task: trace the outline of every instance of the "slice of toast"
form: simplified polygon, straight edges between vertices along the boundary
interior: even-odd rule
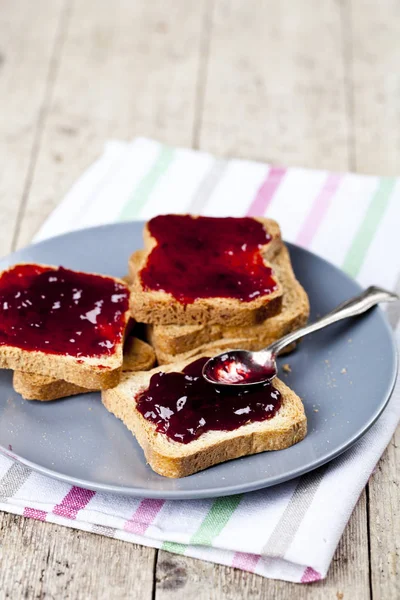
[[[0,367],[43,375],[55,379],[61,379],[82,387],[102,389],[118,384],[122,370],[123,344],[129,317],[129,288],[122,280],[101,275],[84,273],[47,265],[20,264],[0,273]]]
[[[299,397],[279,379],[275,379],[273,386],[281,392],[282,402],[277,413],[270,419],[258,422],[251,422],[231,431],[207,431],[195,440],[185,444],[172,440],[163,433],[157,432],[156,426],[139,412],[136,407],[136,400],[140,394],[148,388],[152,376],[160,371],[166,373],[180,371],[193,361],[190,360],[156,368],[144,373],[123,374],[120,383],[116,388],[102,391],[102,401],[105,407],[125,424],[136,437],[144,452],[147,461],[153,470],[163,476],[174,478],[185,477],[214,465],[236,458],[269,450],[278,450],[286,448],[302,440],[307,432],[307,422],[303,405]]]
[[[270,237],[268,242],[261,245],[257,251],[261,256],[261,270],[266,273],[270,272],[271,288],[268,293],[254,292],[250,294],[254,299],[240,299],[234,296],[220,297],[211,293],[209,297],[196,297],[187,302],[167,291],[162,286],[169,286],[170,274],[167,269],[163,284],[159,282],[161,270],[156,271],[154,278],[160,287],[156,289],[146,287],[142,280],[149,268],[154,269],[154,253],[160,248],[160,255],[164,250],[164,246],[150,233],[157,219],[190,219],[182,223],[178,232],[172,231],[171,235],[188,236],[185,242],[189,247],[192,239],[188,231],[197,220],[219,221],[218,226],[222,232],[226,226],[228,219],[220,218],[196,217],[188,215],[164,215],[151,220],[144,228],[144,252],[136,255],[137,266],[132,284],[131,311],[137,321],[152,324],[172,324],[181,325],[211,323],[217,323],[243,326],[257,323],[280,312],[282,301],[282,291],[280,283],[269,270],[271,261],[282,246],[280,227],[274,220],[263,218],[244,218],[243,221],[258,222],[262,224],[264,230]],[[215,256],[230,256],[223,259],[236,265],[231,273],[227,267],[223,272],[218,270],[213,272],[206,271],[218,259],[208,258],[201,262],[202,250],[197,253],[200,257],[198,266],[185,263],[185,252],[180,253],[179,266],[167,261],[168,268],[173,271],[175,279],[184,282],[184,290],[189,275],[193,270],[201,281],[201,285],[195,284],[203,290],[212,290],[215,282],[220,282],[226,278],[230,286],[239,293],[236,268],[243,269],[241,265],[243,259],[237,246],[232,245],[232,249]],[[241,277],[246,278],[241,283],[245,281],[257,261],[253,258],[253,262],[246,271],[241,271]],[[209,246],[201,238],[199,244],[210,252]],[[241,248],[246,247],[246,237],[240,237]],[[171,222],[166,221],[164,229],[168,230]],[[168,247],[173,248],[172,240]]]
[[[15,391],[21,394],[23,398],[27,400],[50,401],[97,390],[94,388],[89,389],[60,379],[55,379],[37,374],[20,371],[14,371],[13,378],[13,386]],[[152,347],[145,342],[130,335],[126,340],[124,345],[123,372],[146,371],[154,367],[156,360],[155,353]]]
[[[175,325],[156,325],[147,327],[147,336],[155,350],[159,364],[171,363],[177,360],[185,360],[199,353],[210,352],[214,353],[215,347],[222,348],[234,347],[252,350],[259,350],[287,334],[305,325],[309,316],[309,302],[306,292],[297,280],[293,271],[288,250],[284,245],[271,263],[282,285],[283,291],[282,311],[277,315],[269,318],[262,323],[244,327],[236,327],[213,324],[179,326]],[[133,258],[130,265],[132,271],[135,267],[135,259]],[[288,347],[285,352],[289,351],[294,348]]]

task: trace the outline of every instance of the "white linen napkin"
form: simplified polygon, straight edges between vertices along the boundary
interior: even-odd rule
[[[342,268],[365,286],[374,283],[400,291],[399,257],[400,253],[400,179],[277,167],[241,160],[222,160],[203,152],[169,147],[148,139],[137,139],[130,143],[113,141],[107,143],[103,155],[82,176],[44,224],[35,239],[40,240],[75,229],[121,220],[138,218],[147,219],[159,213],[188,212],[218,216],[267,215],[280,223],[285,239],[309,248]],[[143,500],[84,490],[47,478],[4,456],[0,456],[0,510],[31,517],[240,568],[268,577],[303,583],[324,579],[342,533],[360,494],[394,432],[400,417],[400,387],[398,383],[388,406],[379,420],[362,439],[343,455],[323,468],[284,484],[256,492],[216,499],[184,501]],[[400,343],[400,307],[396,303],[388,308],[389,319]]]

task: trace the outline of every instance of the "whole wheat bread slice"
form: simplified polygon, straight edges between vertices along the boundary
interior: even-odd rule
[[[282,301],[282,290],[279,281],[275,290],[270,293],[245,302],[234,298],[198,298],[193,302],[185,304],[179,301],[171,294],[161,290],[146,290],[141,282],[140,271],[145,267],[153,249],[157,246],[157,240],[151,236],[148,225],[144,229],[144,252],[135,255],[136,264],[131,290],[131,312],[135,319],[141,323],[188,325],[192,324],[215,323],[244,326],[258,323],[280,312]],[[255,217],[272,237],[269,242],[259,249],[267,268],[282,246],[281,235],[279,225],[271,219]],[[223,227],[223,218],[220,225]]]
[[[121,315],[120,336],[115,341],[115,345],[112,352],[107,354],[84,356],[75,356],[64,354],[52,353],[50,340],[47,352],[22,348],[16,345],[6,344],[0,345],[0,368],[10,369],[43,375],[55,379],[61,379],[82,387],[101,389],[115,386],[119,381],[122,372],[123,352],[123,346],[126,329],[130,318],[129,309]],[[101,278],[111,280],[129,292],[128,288],[125,282],[117,278],[94,274],[89,274]],[[58,267],[47,265],[35,265],[41,268],[58,269]],[[2,276],[9,271],[21,265],[15,265],[8,270],[0,273],[0,285]],[[1,322],[3,306],[0,306],[0,327]]]
[[[303,405],[299,397],[279,379],[274,379],[274,385],[282,395],[282,403],[280,409],[273,418],[260,422],[249,423],[232,431],[207,431],[195,440],[185,445],[172,440],[162,433],[157,432],[154,424],[142,416],[136,408],[135,398],[148,388],[152,375],[160,371],[167,372],[181,371],[191,360],[155,368],[144,373],[123,374],[120,383],[116,388],[102,391],[102,402],[107,409],[122,421],[135,436],[144,451],[146,459],[152,469],[160,475],[173,478],[185,477],[214,465],[236,458],[266,451],[284,449],[302,440],[307,432],[307,422]]]
[[[22,371],[14,371],[13,378],[13,386],[15,391],[21,394],[23,398],[27,400],[50,401],[97,390],[96,388],[89,389],[85,387],[70,383],[60,379],[55,379],[38,374],[24,372]],[[126,340],[124,345],[123,372],[146,371],[154,367],[156,360],[155,353],[152,347],[145,342],[130,335]]]
[[[215,324],[191,325],[182,326],[174,325],[147,325],[147,337],[155,350],[159,364],[165,364],[180,360],[185,360],[199,353],[210,352],[214,353],[215,347],[222,348],[234,347],[252,350],[259,350],[285,335],[305,325],[309,316],[309,302],[305,290],[297,280],[293,271],[287,246],[283,246],[271,263],[282,285],[283,291],[282,311],[277,315],[266,319],[263,323],[242,327],[227,326]],[[134,272],[137,258],[133,256],[130,262],[130,273]],[[294,347],[288,347],[285,351],[290,351]]]

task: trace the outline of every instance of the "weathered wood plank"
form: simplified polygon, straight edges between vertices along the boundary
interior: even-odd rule
[[[108,600],[112,598],[125,598],[141,600],[148,600],[152,599],[154,550],[115,540],[103,536],[78,531],[48,523],[44,523],[0,512],[0,598],[33,598],[86,600],[91,597],[100,600]]]
[[[0,256],[10,251],[21,202],[32,174],[33,162],[33,150],[40,134],[42,113],[51,81],[51,62],[56,48],[64,6],[64,0],[38,0],[34,2],[27,2],[23,0],[14,0],[10,2],[2,2],[0,12],[0,160],[0,205],[1,221]]]
[[[112,137],[127,139],[141,134],[152,135],[171,143],[191,145],[193,135],[203,21],[202,7],[193,1],[180,0],[167,8],[161,0],[154,3],[115,1],[111,10],[108,2],[91,1],[74,4],[69,17],[60,61],[53,66],[54,87],[41,120],[31,187],[27,188],[27,199],[17,240],[19,245],[29,242],[32,235],[48,213],[56,206],[66,190],[102,149],[104,141]],[[64,597],[67,589],[70,598],[110,598],[151,598],[155,552],[111,539],[3,515],[3,550],[11,546],[14,552],[3,551],[2,571],[5,578],[0,585],[12,597],[26,596],[53,598]],[[28,532],[29,545],[33,544],[36,552],[25,555],[26,536],[16,534],[15,529]],[[81,556],[90,556],[90,569]],[[63,557],[57,569],[58,557]]]
[[[381,0],[378,5],[372,2],[361,2],[357,0],[350,0],[346,18],[349,30],[348,52],[353,106],[355,168],[360,172],[385,175],[400,175],[400,75],[399,71],[400,57],[400,4],[395,0]]]
[[[292,584],[281,581],[263,579],[259,576],[237,570],[171,554],[164,551],[159,552],[156,570],[156,600],[173,600],[177,597],[183,597],[187,600],[235,600],[241,598],[285,600],[292,597],[301,600],[336,600],[341,599],[366,600],[369,596],[368,551],[368,534],[365,516],[366,508],[366,496],[364,492],[351,518],[336,552],[327,579],[322,582],[305,585]]]
[[[299,2],[294,11],[292,3],[217,0],[212,21],[212,33],[208,51],[208,67],[199,139],[199,147],[221,154],[266,160],[270,162],[340,170],[351,167],[349,144],[351,137],[346,82],[347,72],[345,62],[342,7],[335,2]],[[306,598],[336,598],[340,597],[369,598],[368,544],[365,499],[363,495],[341,541],[327,580],[319,584],[301,587],[281,582],[263,580],[256,576],[160,552],[157,568],[157,598],[167,600],[181,588],[187,598],[236,598],[242,596],[284,598],[294,595]],[[191,582],[200,582],[191,588]]]
[[[294,3],[290,0],[275,2],[271,0],[217,0],[213,19],[204,105],[200,135],[200,147],[225,155],[232,155],[288,165],[347,170],[349,162],[348,142],[349,127],[346,103],[345,76],[342,47],[342,23],[340,5],[336,1],[301,0]]]
[[[369,483],[369,517],[372,591],[374,600],[397,600],[400,596],[400,426],[378,466]]]
[[[2,7],[2,52],[10,46],[12,61],[0,63],[0,87],[2,102],[0,157],[2,168],[0,184],[0,206],[3,227],[0,254],[8,249],[17,212],[10,204],[22,197],[26,179],[20,175],[28,171],[35,139],[39,154],[18,244],[26,243],[69,186],[100,151],[103,139],[147,134],[171,143],[190,144],[195,110],[193,83],[200,63],[199,44],[207,49],[203,15],[195,2],[174,2],[166,9],[163,2],[114,2],[112,12],[106,2],[75,3],[54,91],[42,139],[40,125],[36,125],[43,102],[51,53],[56,40],[57,1],[28,3],[17,0]],[[337,169],[351,168],[352,147],[347,138],[353,139],[358,171],[399,173],[398,83],[395,65],[398,60],[398,5],[390,0],[381,3],[378,10],[368,3],[351,2],[351,11],[343,1],[341,16],[335,3],[302,2],[294,4],[235,0],[217,2],[207,62],[202,61],[207,86],[198,131],[199,145],[212,151],[290,164]],[[172,580],[188,578],[198,598],[277,597],[305,594],[307,598],[369,598],[366,563],[365,502],[364,495],[339,546],[327,581],[303,587],[263,580],[254,575],[160,552],[157,597],[166,598],[188,590],[188,584],[167,586],[171,569],[165,561],[182,561],[185,572],[172,576]],[[59,533],[60,542],[68,537],[59,556],[82,556],[82,545],[93,539],[91,564],[98,562],[102,552],[118,557],[123,565],[132,560],[148,579],[148,558],[137,548],[135,558],[129,559],[132,545],[2,514],[3,551],[0,576],[0,590],[9,589],[12,598],[26,589],[18,578],[25,542],[35,547],[37,556],[28,558],[25,578],[39,594],[60,591],[54,569],[34,567],[32,561],[45,565],[47,553],[56,540],[42,537],[42,529]],[[392,445],[370,484],[372,579],[374,598],[395,598],[400,594],[392,577],[398,567],[398,503],[398,487],[389,481],[398,481],[398,449]],[[100,583],[108,566],[106,562],[91,575],[91,585],[78,564],[74,581],[85,581],[87,596],[113,589],[113,579]],[[135,597],[136,584],[128,578],[115,597]],[[353,101],[355,132],[352,138],[349,122],[348,97]],[[355,82],[351,94],[346,96],[344,78]],[[15,577],[4,586],[4,572],[11,570]],[[10,538],[16,553],[3,553]],[[31,531],[27,538],[15,533],[15,529]],[[68,536],[79,536],[79,549]],[[340,30],[342,15],[349,31]],[[5,222],[11,234],[3,235]],[[20,73],[28,66],[32,75]],[[41,576],[47,587],[39,588]],[[29,88],[29,106],[24,102]],[[393,521],[387,518],[387,506]],[[122,582],[122,572],[115,578]]]
[[[345,16],[348,30],[347,49],[349,67],[354,128],[353,139],[355,166],[359,172],[399,175],[400,167],[400,77],[398,66],[400,59],[400,5],[393,0],[384,0],[379,3],[379,10],[373,3],[350,0]],[[396,433],[369,483],[369,521],[372,597],[376,600],[393,600],[400,597],[400,450],[400,429]]]
[[[49,112],[45,122],[36,168],[18,239],[18,246],[28,243],[44,219],[58,203],[67,190],[83,171],[102,151],[104,142],[110,138],[129,139],[139,135],[153,136],[171,144],[192,145],[203,22],[203,4],[192,0],[177,0],[167,5],[161,0],[147,1],[114,0],[111,11],[109,0],[88,0],[74,3]]]

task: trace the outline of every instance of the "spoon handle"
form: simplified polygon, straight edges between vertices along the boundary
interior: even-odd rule
[[[339,321],[345,318],[360,315],[375,305],[381,302],[389,302],[399,300],[399,297],[395,294],[375,286],[371,286],[360,294],[344,302],[329,313],[318,320],[302,328],[287,335],[268,346],[267,350],[271,351],[274,356],[278,355],[280,351],[288,345],[307,335]]]

